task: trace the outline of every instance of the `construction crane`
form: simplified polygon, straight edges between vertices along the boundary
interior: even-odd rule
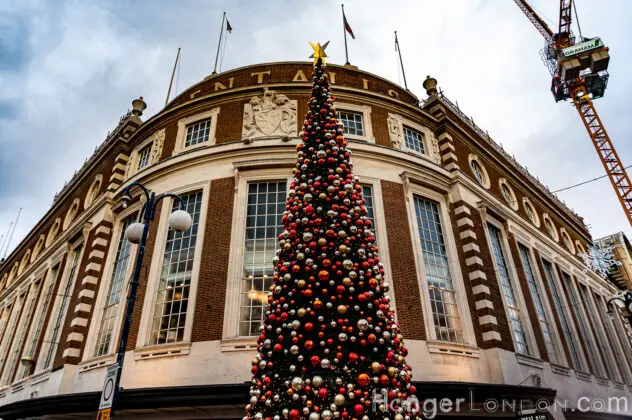
[[[524,0],[514,0],[516,3],[545,39],[545,46],[541,52],[541,56],[552,76],[551,90],[556,102],[570,100],[577,110],[586,128],[629,221],[632,226],[632,184],[605,128],[594,107],[593,100],[604,96],[609,76],[607,70],[609,62],[609,50],[599,37],[586,38],[581,35],[575,37],[571,29],[573,0],[560,0],[560,10],[558,32],[554,33],[529,4]]]

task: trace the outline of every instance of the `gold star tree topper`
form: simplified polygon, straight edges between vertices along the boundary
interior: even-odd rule
[[[315,45],[311,42],[309,42],[310,46],[312,47],[314,51],[312,55],[311,54],[309,58],[313,58],[314,60],[314,64],[316,64],[319,58],[321,58],[324,65],[325,63],[325,58],[327,58],[328,57],[325,51],[330,41],[328,41],[323,45],[321,45],[318,41]]]

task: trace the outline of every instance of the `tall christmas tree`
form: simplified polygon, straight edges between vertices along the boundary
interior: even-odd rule
[[[414,394],[415,388],[410,384],[412,373],[405,360],[407,352],[387,294],[389,286],[384,277],[384,268],[378,256],[375,238],[362,194],[362,187],[355,175],[342,124],[338,121],[330,84],[325,72],[324,47],[317,43],[314,47],[313,87],[301,136],[302,142],[297,145],[297,160],[282,222],[284,230],[279,236],[280,247],[275,258],[274,283],[268,298],[267,312],[258,341],[259,353],[252,363],[253,377],[245,419],[281,420],[378,419],[400,420],[419,418],[415,410],[397,409],[383,403],[373,404],[375,397],[404,401]]]

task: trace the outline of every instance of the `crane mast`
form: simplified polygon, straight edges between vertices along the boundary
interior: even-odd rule
[[[571,32],[572,14],[572,0],[560,0],[560,13],[558,33],[554,35],[551,30],[525,0],[514,0],[515,2],[544,37],[547,44],[542,54],[552,74],[551,90],[556,102],[569,99],[576,108],[589,135],[626,215],[628,221],[632,226],[632,184],[611,140],[594,106],[593,100],[602,97],[606,89],[609,76],[607,70],[609,62],[609,51],[600,38],[585,38],[575,39]]]

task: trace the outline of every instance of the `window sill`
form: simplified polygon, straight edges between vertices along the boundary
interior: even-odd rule
[[[78,364],[78,369],[80,373],[99,368],[108,366],[115,363],[116,358],[116,354],[106,354],[106,355],[95,357],[82,362]]]
[[[570,376],[571,372],[570,368],[560,365],[554,363],[550,363],[552,371],[554,373],[566,376]]]
[[[606,378],[603,378],[595,377],[596,381],[599,385],[605,386],[609,386],[610,384],[610,380]]]
[[[473,346],[466,344],[457,343],[453,343],[438,341],[427,341],[427,345],[429,353],[441,354],[446,355],[462,356],[476,358],[480,358],[480,352],[478,347]]]
[[[174,343],[151,345],[140,348],[134,350],[134,360],[144,360],[165,357],[169,357],[187,355],[190,353],[191,343],[187,342],[180,342],[178,343]]]
[[[22,391],[25,387],[26,383],[26,379],[22,379],[17,382],[11,385],[11,392],[12,394],[15,393]]]
[[[537,358],[530,356],[516,353],[515,355],[518,363],[524,365],[540,369],[543,369],[544,366],[543,361]]]
[[[247,351],[257,351],[257,339],[253,337],[243,337],[241,338],[225,339],[221,341],[221,352]]]
[[[591,374],[585,372],[575,371],[575,374],[578,379],[583,380],[587,382],[591,382]]]
[[[625,389],[625,385],[624,383],[614,382],[613,383],[613,387],[620,390],[624,390]]]

